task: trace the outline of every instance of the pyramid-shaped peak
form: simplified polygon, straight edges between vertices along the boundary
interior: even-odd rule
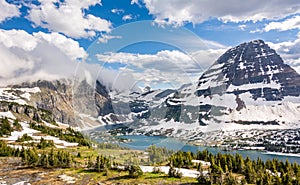
[[[246,92],[250,92],[253,96],[254,99],[262,97],[268,100],[276,100],[281,99],[285,96],[299,96],[300,92],[300,75],[292,68],[283,62],[282,58],[262,40],[254,40],[252,41],[243,43],[226,51],[199,79],[198,88],[198,94],[199,96],[203,95],[229,93],[227,89],[237,89],[230,92],[237,94]]]
[[[245,63],[256,61],[255,58],[261,58],[261,57],[265,58],[269,58],[274,61],[278,62],[282,62],[282,60],[278,54],[272,49],[262,40],[254,40],[252,41],[243,43],[226,51],[217,61],[218,64],[229,62],[247,62]]]
[[[264,41],[260,39],[255,39],[257,40],[252,40],[248,42],[245,42],[237,46],[238,47],[249,45],[251,45],[262,46],[267,45]]]
[[[255,40],[253,40],[249,42],[249,44],[253,44],[264,45],[265,43],[263,40],[259,39]]]

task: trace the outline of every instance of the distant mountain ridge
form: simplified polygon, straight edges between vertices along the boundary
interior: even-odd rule
[[[254,40],[249,42],[243,43],[226,51],[208,70],[203,73],[196,84],[188,84],[177,90],[153,91],[153,90],[143,94],[133,94],[125,97],[126,101],[120,97],[117,101],[120,102],[125,101],[130,108],[124,116],[131,114],[136,115],[139,120],[147,119],[147,123],[155,125],[170,121],[180,122],[184,124],[198,123],[201,126],[205,126],[211,123],[227,123],[229,122],[253,124],[275,124],[280,124],[284,122],[291,122],[300,120],[299,116],[300,112],[298,103],[300,103],[300,75],[292,68],[283,62],[282,58],[262,40]],[[264,110],[271,113],[269,119],[261,115],[255,116],[255,112]],[[284,114],[291,115],[296,119],[284,119]],[[129,123],[134,120],[138,121],[131,116],[126,119]],[[122,114],[122,111],[117,111]],[[161,97],[159,95],[166,95]]]
[[[78,125],[81,129],[85,129],[108,125],[121,124],[131,128],[132,133],[155,135],[166,135],[197,139],[202,137],[203,133],[215,130],[265,128],[279,129],[284,128],[299,127],[300,119],[300,75],[292,68],[283,62],[282,58],[262,40],[255,40],[238,45],[228,50],[202,74],[197,82],[184,85],[176,90],[150,90],[142,93],[136,92],[126,94],[110,92],[97,80],[93,86],[84,80],[80,81],[65,80],[53,81],[40,81],[11,86],[7,89],[1,89],[1,100],[17,99],[19,103],[24,102],[31,106],[52,111],[54,120],[72,125]],[[35,93],[27,92],[23,88],[40,88]]]
[[[156,107],[152,107],[151,116],[147,120],[147,125],[138,129],[145,133],[165,134],[167,130],[170,135],[186,137],[198,137],[199,133],[214,130],[225,129],[251,129],[255,127],[263,128],[288,128],[292,125],[294,126],[300,123],[300,75],[292,68],[283,62],[282,58],[262,40],[255,40],[249,42],[243,43],[226,51],[208,70],[203,73],[196,84],[192,84],[186,85],[166,97],[164,102]],[[267,127],[263,125],[272,125]]]

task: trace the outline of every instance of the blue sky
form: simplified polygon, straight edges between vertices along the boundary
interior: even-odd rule
[[[177,87],[184,83],[194,82],[204,70],[208,67],[223,53],[230,47],[255,39],[263,39],[282,56],[285,61],[300,73],[300,10],[300,2],[292,0],[276,0],[262,2],[258,0],[250,0],[246,3],[240,0],[192,0],[188,1],[176,0],[66,0],[2,0],[0,4],[0,54],[2,58],[2,70],[0,70],[0,83],[3,85],[7,83],[16,83],[26,80],[32,80],[41,78],[54,79],[81,73],[77,70],[82,67],[83,74],[92,78],[99,78],[111,86],[134,86],[137,82],[141,86],[149,85],[155,87],[160,87],[165,85]]]

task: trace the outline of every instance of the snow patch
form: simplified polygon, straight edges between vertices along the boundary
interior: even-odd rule
[[[187,169],[183,168],[175,168],[175,170],[177,170],[182,173],[182,176],[186,177],[197,178],[200,174],[200,172],[196,170]],[[141,165],[140,167],[142,171],[146,173],[147,172],[153,172],[153,170],[154,166],[143,166]],[[159,166],[155,168],[159,168],[163,173],[168,174],[170,167],[168,166]],[[208,172],[209,171],[204,171],[204,174],[207,174]]]
[[[0,117],[5,118],[5,117],[8,118],[15,120],[17,118],[9,111],[7,112],[0,112]]]

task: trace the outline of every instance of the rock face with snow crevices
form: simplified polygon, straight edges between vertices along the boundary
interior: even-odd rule
[[[209,125],[212,123],[227,123],[252,124],[273,124],[281,125],[285,123],[300,123],[300,75],[292,68],[283,62],[282,58],[262,40],[256,40],[241,44],[228,50],[206,71],[202,75],[197,82],[195,91],[189,86],[181,90],[177,96],[173,98],[177,102],[176,107],[180,106],[185,107],[189,105],[198,108],[197,119],[193,115],[193,122],[197,122],[203,126]],[[180,111],[176,115],[176,119],[185,122],[180,115]],[[168,101],[173,100],[170,97]]]
[[[229,50],[224,54],[201,76],[199,80],[197,94],[199,96],[204,95],[221,94],[226,93],[241,94],[249,91],[253,98],[253,99],[262,98],[268,101],[274,101],[281,100],[287,96],[300,96],[300,75],[293,69],[289,65],[285,64],[281,58],[277,53],[261,40],[255,40],[247,43],[244,43]]]
[[[300,75],[292,68],[283,61],[281,57],[262,40],[255,40],[249,42],[243,43],[228,50],[213,63],[211,67],[206,70],[195,84],[187,84],[169,94],[160,100],[161,103],[150,106],[141,106],[141,104],[135,104],[140,109],[134,109],[134,114],[143,113],[147,110],[147,117],[139,117],[145,125],[140,128],[144,133],[154,132],[164,134],[166,130],[175,130],[172,132],[180,132],[187,135],[193,133],[197,134],[201,131],[224,128],[231,123],[242,125],[271,125],[281,127],[289,127],[288,123],[295,124],[300,123]],[[141,102],[141,97],[139,96],[132,102]],[[172,123],[176,122],[180,123],[176,129]],[[150,100],[147,105],[151,104]],[[139,128],[133,127],[138,130]]]
[[[221,56],[199,79],[196,94],[205,104],[200,104],[199,122],[205,125],[211,121],[247,123],[247,124],[256,123],[273,123],[296,122],[300,120],[299,115],[300,111],[299,107],[300,99],[300,75],[292,68],[288,65],[284,63],[281,57],[277,53],[261,40],[256,40],[242,44],[230,49]],[[262,110],[265,113],[270,113],[269,118],[260,114]],[[288,114],[295,118],[289,121]]]
[[[21,84],[15,85],[0,89],[0,109],[12,111],[17,113],[34,114],[29,117],[33,117],[35,112],[34,110],[41,109],[51,112],[52,120],[53,120],[73,126],[78,126],[81,128],[99,126],[99,122],[95,121],[98,116],[112,113],[113,111],[110,97],[105,87],[98,81],[95,82],[95,86],[89,84],[84,80],[80,81],[65,79],[50,81],[44,80],[40,80],[33,82],[25,82]],[[35,89],[39,89],[34,92],[32,91]]]

